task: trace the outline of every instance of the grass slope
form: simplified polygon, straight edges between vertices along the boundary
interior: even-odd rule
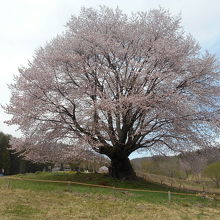
[[[11,180],[0,178],[0,188],[1,192],[0,209],[0,220],[21,220],[31,219],[35,220],[74,219],[92,219],[97,220],[102,219],[106,220],[111,219],[141,219],[176,219],[219,219],[220,213],[220,202],[216,201],[212,201],[194,196],[182,196],[172,195],[172,201],[168,203],[166,194],[158,193],[136,192],[124,192],[116,190],[102,188],[88,187],[77,185],[70,185],[59,183],[43,183],[28,181]],[[134,181],[122,181],[114,180],[104,175],[98,174],[80,174],[59,172],[61,173],[46,173],[19,175],[20,177],[38,179],[63,180],[67,180],[90,183],[107,185],[126,188],[148,189],[155,190],[168,190],[157,184],[149,183],[142,180]]]

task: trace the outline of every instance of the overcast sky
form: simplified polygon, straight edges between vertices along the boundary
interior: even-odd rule
[[[118,7],[127,13],[143,10],[144,11],[161,6],[170,10],[172,14],[176,15],[181,13],[182,19],[182,24],[186,32],[191,33],[200,43],[202,47],[217,55],[220,59],[220,0],[116,0],[30,0],[0,0],[0,62],[1,66],[0,73],[0,103],[5,104],[9,102],[10,92],[6,86],[13,81],[13,75],[18,75],[17,68],[22,65],[26,65],[28,59],[31,60],[34,50],[48,41],[57,34],[62,32],[66,23],[72,14],[78,14],[82,6],[91,7],[97,7],[100,5],[106,5],[114,8]],[[0,131],[19,137],[19,133],[13,125],[9,127],[3,122],[11,117],[7,115],[0,108]]]

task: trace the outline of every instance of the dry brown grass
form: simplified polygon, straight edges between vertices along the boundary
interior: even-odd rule
[[[220,212],[220,207],[204,207],[204,205],[200,204],[193,205],[172,203],[168,204],[154,204],[142,201],[135,201],[118,198],[113,195],[107,195],[87,193],[67,192],[55,192],[35,191],[20,189],[8,189],[4,187],[1,188],[0,211],[0,220],[73,220],[77,219],[92,220],[137,220],[147,220],[145,219],[157,220],[161,219],[170,220],[189,219],[191,220],[196,219],[219,220]]]
[[[143,178],[148,181],[163,184],[169,186],[174,187],[178,189],[185,190],[194,191],[198,191],[203,192],[203,191],[214,194],[220,194],[220,188],[218,188],[211,186],[207,186],[207,184],[204,184],[204,181],[201,181],[201,183],[196,183],[196,181],[182,180],[175,178],[168,177],[164,176],[146,173],[140,172],[136,172],[138,176]]]

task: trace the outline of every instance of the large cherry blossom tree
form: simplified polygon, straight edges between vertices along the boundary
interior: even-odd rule
[[[71,152],[88,149],[108,156],[111,161],[110,173],[112,177],[121,178],[133,178],[135,174],[128,158],[131,153],[139,149],[150,149],[164,153],[172,151],[177,152],[211,146],[214,142],[219,126],[219,65],[215,57],[207,52],[202,52],[199,45],[192,36],[185,33],[181,26],[179,17],[170,15],[169,11],[162,9],[151,10],[147,12],[139,12],[128,16],[118,9],[114,10],[106,7],[102,7],[97,10],[90,8],[83,8],[79,16],[73,16],[67,24],[65,33],[56,37],[44,46],[38,49],[29,65],[19,69],[20,75],[15,78],[15,82],[10,86],[12,95],[9,105],[4,108],[13,117],[6,123],[18,125],[23,134],[23,143],[15,144],[15,148],[25,150],[33,160],[38,150],[45,155],[50,155],[51,149],[48,144],[63,143],[71,145]],[[62,151],[58,154],[62,157]]]

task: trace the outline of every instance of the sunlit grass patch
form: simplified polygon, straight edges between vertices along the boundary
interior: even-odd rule
[[[40,210],[39,209],[30,207],[29,204],[23,205],[25,204],[20,205],[22,204],[17,204],[15,205],[11,205],[7,207],[6,208],[4,212],[3,211],[3,215],[18,216],[23,216],[23,217],[27,216],[27,217],[32,215],[34,213],[39,213]]]

